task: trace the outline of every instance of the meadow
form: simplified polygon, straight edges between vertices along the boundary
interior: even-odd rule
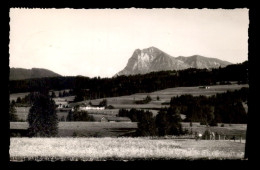
[[[37,160],[68,160],[77,161],[75,160],[88,161],[113,160],[133,160],[144,159],[148,160],[175,159],[230,159],[243,159],[245,144],[229,141],[189,140],[185,139],[179,140],[175,139],[154,139],[142,137],[136,138],[116,138],[107,137],[103,138],[10,138],[10,161]]]
[[[77,136],[88,137],[115,137],[129,134],[130,133],[135,132],[137,128],[137,123],[135,122],[84,122],[78,121],[80,122],[59,122],[58,126],[59,130],[57,136],[62,137],[71,137],[77,135]],[[29,126],[27,122],[10,122],[10,129],[26,130]]]
[[[198,86],[192,87],[182,87],[170,88],[153,92],[149,93],[138,93],[127,96],[114,97],[110,97],[106,98],[107,102],[108,105],[112,105],[113,106],[117,109],[122,109],[120,108],[128,109],[132,108],[141,109],[158,109],[162,107],[166,107],[170,106],[166,104],[162,105],[164,103],[170,102],[170,99],[173,97],[188,94],[195,96],[203,95],[205,96],[209,96],[214,95],[218,93],[223,93],[228,91],[228,90],[232,91],[241,89],[243,87],[249,87],[249,85],[247,84],[237,85],[239,84],[233,84],[231,85],[220,85],[208,86],[211,88],[207,89],[199,88]],[[152,99],[152,101],[147,104],[135,104],[135,101],[144,99],[148,94]],[[86,100],[84,101],[71,104],[73,106],[77,104],[84,103],[88,104],[91,101],[92,104],[98,104],[104,99],[97,99],[93,100]],[[157,95],[159,98],[159,100],[157,100]]]
[[[238,141],[240,138],[244,139],[246,138],[246,134],[247,124],[226,124],[218,123],[218,125],[209,127],[209,130],[218,134],[219,134],[221,139],[224,139],[224,135],[226,139],[230,139],[235,136]],[[182,122],[182,124],[183,128],[193,132],[193,133],[195,132],[203,134],[207,128],[206,125],[199,125],[201,124],[197,122],[193,122],[192,125],[192,127],[190,127],[190,123],[184,122]]]
[[[126,135],[133,132],[137,129],[137,122],[59,122],[59,129],[58,136],[63,137],[72,137],[74,132],[74,135],[88,137],[116,137]],[[245,139],[246,135],[246,131],[247,125],[245,124],[224,124],[224,127],[221,127],[222,124],[218,124],[218,126],[208,128],[212,131],[216,132],[221,135],[221,140],[225,134],[227,140],[235,135],[238,141],[240,138]],[[205,125],[201,125],[197,122],[193,122],[192,128],[189,124],[190,123],[182,122],[183,129],[192,130],[193,133],[197,132],[203,134],[207,128]],[[10,129],[28,129],[28,123],[26,122],[10,122]],[[195,136],[191,136],[192,138]]]
[[[170,88],[153,92],[149,93],[138,93],[126,96],[115,97],[111,97],[105,98],[107,100],[107,104],[112,106],[116,109],[122,109],[120,108],[129,109],[133,108],[140,109],[159,109],[162,107],[167,107],[170,105],[166,104],[162,104],[165,103],[170,102],[171,97],[178,96],[186,94],[189,94],[195,96],[203,95],[208,96],[214,95],[218,93],[223,93],[229,90],[231,91],[240,89],[243,87],[249,87],[249,85],[247,84],[240,85],[236,84],[231,84],[233,85],[216,85],[212,86],[208,89],[199,88],[198,86],[192,87],[182,87]],[[72,107],[78,104],[84,103],[87,104],[91,101],[91,103],[96,105],[100,103],[103,99],[104,98],[101,99],[87,100],[80,102],[73,102],[68,105],[72,106]],[[151,95],[152,101],[147,104],[135,104],[135,101],[144,99],[147,95]],[[15,94],[10,94],[10,100],[16,100],[18,96],[19,97],[23,97],[29,93],[13,93]],[[68,97],[58,98],[54,98],[54,100],[61,99],[64,101],[73,101],[73,100],[75,96],[66,96]],[[59,91],[55,91],[55,92],[57,96]],[[159,98],[159,100],[157,100],[157,95]],[[115,112],[107,111],[113,113],[114,114]],[[245,107],[247,107],[246,104]]]
[[[85,161],[108,160],[129,160],[148,159],[148,160],[167,159],[243,159],[244,154],[246,130],[247,124],[219,124],[215,127],[210,127],[210,130],[219,134],[229,139],[233,136],[237,137],[236,143],[232,140],[200,140],[190,139],[195,136],[171,137],[140,137],[136,138],[130,137],[124,137],[134,132],[137,128],[137,122],[59,122],[59,129],[57,137],[53,138],[42,138],[10,137],[10,161],[37,160],[80,160]],[[132,108],[149,110],[152,111],[154,116],[157,114],[159,108],[167,106],[162,104],[169,102],[171,98],[178,95],[189,94],[196,96],[201,95],[209,96],[218,93],[222,93],[228,90],[236,90],[249,85],[241,85],[233,84],[231,85],[222,85],[212,86],[208,89],[204,89],[197,87],[183,87],[171,88],[149,93],[139,93],[127,96],[114,97],[106,98],[108,105],[114,106],[114,109],[97,110],[90,110],[89,114],[95,116],[116,116],[120,108],[130,109]],[[201,125],[197,122],[193,122],[191,128],[190,123],[182,122],[183,128],[193,132],[203,133],[207,128],[205,125]],[[28,128],[28,122],[10,122],[10,129],[20,129],[24,130]],[[17,107],[17,114],[20,119],[25,119],[29,111],[29,107]],[[144,99],[148,95],[152,96],[152,101],[147,104],[135,104],[135,101]],[[24,96],[29,93],[10,94],[10,99],[15,99]],[[72,103],[69,105],[73,106],[77,104],[84,103],[89,104],[90,99],[82,102]],[[72,101],[75,96],[63,97],[62,100]],[[103,99],[90,100],[94,104],[99,104]],[[66,116],[67,112],[58,112],[58,117]],[[238,140],[242,137],[242,143]],[[58,91],[54,92],[58,95]]]

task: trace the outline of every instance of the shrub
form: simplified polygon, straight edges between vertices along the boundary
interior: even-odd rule
[[[201,120],[200,125],[207,125],[206,121],[202,121]]]
[[[72,135],[73,137],[77,137],[78,136],[77,132],[74,131]]]
[[[96,132],[92,135],[90,136],[94,137],[100,137],[101,136],[99,132]]]
[[[203,134],[202,137],[202,139],[209,139],[210,137],[210,131],[207,129],[206,129]]]
[[[216,131],[215,136],[215,140],[219,140],[219,137],[218,139],[219,135]]]
[[[114,109],[114,106],[110,105],[105,108],[107,109]]]
[[[18,117],[16,113],[15,104],[11,103],[10,105],[9,103],[9,121],[18,121]]]
[[[20,97],[18,97],[16,101],[16,103],[21,103],[22,101]]]
[[[152,98],[148,95],[145,99],[141,100],[135,101],[136,104],[146,104],[150,102],[151,100],[152,102]]]
[[[73,111],[71,111],[69,112],[67,117],[67,121],[95,121],[94,117],[89,115],[87,111],[79,111],[76,109]]]
[[[107,107],[107,101],[108,100],[104,99],[99,103],[99,106],[102,106]]]
[[[218,125],[216,121],[214,120],[212,120],[209,124],[209,126],[217,126]]]
[[[192,135],[192,130],[190,133],[188,129],[184,129],[183,134],[184,135],[188,134]]]

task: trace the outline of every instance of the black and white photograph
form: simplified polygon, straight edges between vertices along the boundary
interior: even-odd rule
[[[13,8],[9,10],[10,23],[9,41],[9,95],[10,146],[9,148],[10,162],[41,161],[82,161],[86,162],[109,161],[162,160],[245,160],[248,116],[249,78],[248,48],[249,8],[220,9],[156,8],[149,9],[141,8],[100,9],[46,8]]]

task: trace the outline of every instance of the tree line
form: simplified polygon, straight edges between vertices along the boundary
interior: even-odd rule
[[[183,121],[192,122],[201,122],[202,124],[206,124],[214,126],[218,123],[247,123],[247,114],[244,108],[242,103],[248,101],[249,88],[241,88],[240,90],[230,91],[223,93],[219,93],[215,95],[207,97],[208,96],[201,96],[183,95],[175,97],[172,97],[170,103],[170,107],[178,107],[182,114],[186,115],[186,119]]]
[[[67,119],[65,120],[70,121],[95,121],[94,117],[90,115],[89,115],[87,111],[79,111],[77,107],[73,110],[74,111],[70,110],[67,116]]]
[[[125,117],[129,117],[134,122],[138,122],[138,127],[134,135],[137,136],[154,136],[177,135],[182,135],[188,133],[188,132],[182,129],[180,114],[185,114],[186,118],[185,121],[192,122],[201,122],[207,125],[214,126],[218,123],[246,123],[247,119],[247,115],[241,102],[247,102],[249,89],[247,88],[241,88],[240,90],[230,91],[214,95],[209,97],[201,96],[183,95],[171,98],[170,107],[161,108],[156,116],[154,117],[152,112],[148,111],[133,109],[128,110],[124,109],[119,110],[118,116]],[[29,112],[27,120],[29,124],[29,136],[55,136],[58,132],[58,120],[55,103],[48,92],[34,92],[34,100]],[[68,121],[94,121],[94,118],[84,111],[79,111],[77,106],[74,111],[70,111],[67,118]],[[9,106],[9,121],[17,121],[17,116],[15,113],[14,103],[12,101]],[[104,99],[101,103],[107,103]]]
[[[29,92],[37,91],[44,87],[48,89],[56,90],[73,89],[73,93],[76,97],[76,101],[88,100],[100,98],[113,97],[132,94],[137,93],[146,93],[163,89],[168,88],[184,86],[195,86],[208,85],[223,84],[227,84],[231,81],[236,81],[241,84],[248,83],[248,60],[246,62],[239,64],[230,65],[224,68],[218,68],[209,70],[205,69],[199,69],[191,68],[183,70],[175,71],[168,71],[152,72],[147,74],[141,75],[119,76],[111,78],[104,78],[96,77],[92,78],[79,76],[73,77],[57,77],[33,79],[21,80],[17,80],[9,81],[10,93],[14,93]]]
[[[138,127],[136,133],[133,135],[138,136],[155,136],[176,135],[182,135],[186,133],[188,133],[182,129],[180,113],[180,112],[177,107],[171,107],[169,108],[162,108],[155,117],[154,117],[152,112],[148,111],[133,109],[128,110],[124,109],[120,109],[118,115],[120,117],[128,117],[130,118],[132,122],[138,122]]]

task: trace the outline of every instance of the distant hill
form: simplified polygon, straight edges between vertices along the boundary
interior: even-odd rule
[[[46,69],[38,68],[27,69],[21,68],[10,68],[10,74],[9,79],[12,80],[19,80],[35,78],[52,77],[59,77],[62,76],[52,71]]]
[[[214,58],[210,58],[197,55],[195,55],[188,57],[182,57],[184,56],[177,57],[173,57],[155,47],[151,47],[142,50],[138,49],[135,50],[131,58],[130,57],[126,66],[122,71],[118,72],[115,76],[126,75],[145,74],[151,72],[170,70],[181,70],[189,68],[196,68],[201,69],[205,68],[208,69],[221,67],[225,67],[228,65],[232,64],[232,63]]]

